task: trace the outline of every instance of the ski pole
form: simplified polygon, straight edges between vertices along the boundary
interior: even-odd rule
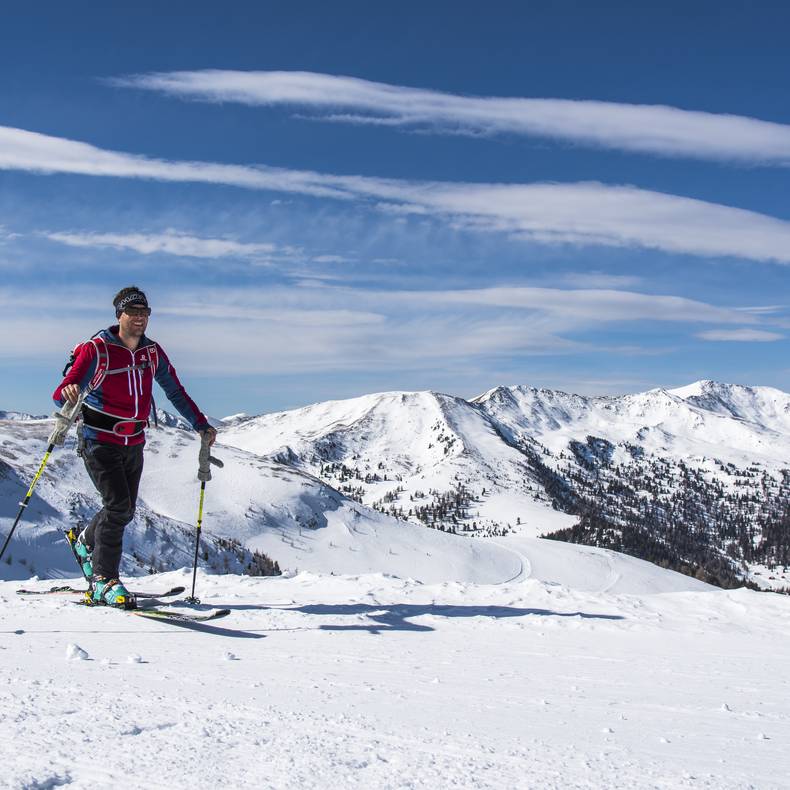
[[[220,460],[210,455],[210,436],[204,432],[201,437],[201,446],[199,454],[199,464],[198,479],[201,483],[197,523],[193,570],[192,588],[191,595],[184,600],[190,603],[199,605],[200,601],[195,595],[196,576],[198,560],[200,539],[202,528],[203,511],[206,482],[212,479],[210,467],[212,463],[220,468],[224,466]]]
[[[0,551],[0,559],[1,559],[32,496],[35,487],[42,474],[47,463],[55,447],[64,445],[67,433],[79,415],[83,402],[90,390],[86,390],[80,394],[75,402],[66,401],[59,411],[53,413],[56,423],[48,439],[48,447],[35,476],[24,499],[20,504],[20,508],[9,533]]]

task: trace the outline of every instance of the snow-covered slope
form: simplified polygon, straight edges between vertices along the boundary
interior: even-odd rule
[[[750,387],[725,384],[704,379],[682,388],[668,390],[669,393],[681,398],[687,402],[707,411],[720,414],[755,425],[759,425],[776,431],[786,436],[790,436],[790,395],[780,390],[769,387]]]
[[[757,462],[774,471],[790,465],[790,395],[767,387],[745,387],[705,381],[677,390],[655,390],[635,395],[589,398],[557,391],[522,387],[499,387],[469,402],[433,392],[383,393],[240,420],[222,430],[222,441],[260,455],[274,457],[319,476],[369,505],[378,504],[407,517],[429,490],[443,494],[466,487],[472,498],[459,521],[465,524],[506,526],[534,536],[569,526],[570,520],[553,508],[522,449],[527,446],[559,457],[573,440],[584,442],[587,436],[600,437],[615,445],[615,460],[630,462],[628,445],[658,457],[703,464],[711,457],[743,468]]]
[[[383,573],[424,582],[503,583],[516,578],[533,578],[593,590],[614,589],[625,592],[704,589],[697,581],[609,551],[510,536],[497,541],[456,536],[398,520],[368,508],[344,496],[298,468],[220,444],[214,449],[225,465],[207,485],[204,514],[204,534],[212,568],[243,571],[250,557],[232,546],[265,553],[286,569],[338,574]],[[198,442],[195,433],[167,427],[150,431],[137,517],[126,533],[124,574],[191,565],[199,485],[195,479]],[[50,578],[73,574],[72,560],[60,533],[65,525],[85,523],[100,505],[70,439],[65,448],[56,450],[0,567],[2,578],[26,578],[32,574]],[[43,453],[51,422],[47,421],[0,423],[0,537],[6,535],[21,499]],[[218,539],[235,541],[230,547]]]
[[[649,594],[688,591],[712,591],[716,588],[688,576],[661,568],[651,563],[617,552],[604,549],[551,540],[531,538],[518,535],[510,535],[492,540],[518,554],[522,561],[522,572],[516,579],[533,579],[551,585],[560,585],[580,592],[634,594]]]
[[[14,411],[4,411],[0,410],[0,420],[10,420],[25,421],[46,419],[46,415],[41,415],[37,416],[22,412]]]
[[[226,446],[218,446],[214,452],[226,463],[207,486],[203,531],[216,569],[243,570],[250,557],[238,558],[215,539],[230,538],[252,550],[263,551],[286,568],[341,573],[383,572],[430,582],[452,580],[494,583],[506,580],[520,573],[521,562],[516,554],[492,543],[455,539],[447,534],[400,522],[350,500],[302,471]],[[170,427],[150,431],[137,515],[126,534],[124,573],[191,565],[199,486],[196,480],[198,445],[196,434]],[[73,562],[59,531],[67,524],[85,523],[100,505],[71,439],[65,448],[54,453],[0,568],[2,578],[26,578],[33,573],[50,577],[72,574]],[[44,451],[51,421],[0,423],[0,535],[6,535]]]
[[[760,585],[782,586],[790,583],[787,570],[773,571],[784,550],[774,539],[752,558],[743,547],[776,521],[790,497],[790,395],[775,389],[703,381],[675,390],[657,389],[633,395],[594,398],[523,386],[495,388],[470,401],[434,392],[393,392],[317,404],[306,408],[234,421],[222,429],[222,441],[315,475],[356,500],[402,519],[460,533],[541,535],[571,528],[582,510],[604,520],[615,530],[649,524],[651,535],[629,539],[631,544],[650,545],[645,555],[654,560],[666,554],[657,531],[681,528],[684,552],[676,554],[670,545],[668,561],[732,584],[740,572],[732,559],[745,561]]]
[[[75,455],[73,435],[64,449],[56,449],[46,467],[0,566],[0,578],[26,578],[33,574],[54,578],[73,574],[75,564],[61,531],[70,526],[84,526],[101,505],[79,457]],[[194,549],[194,528],[188,521],[176,519],[151,507],[143,495],[139,500],[135,520],[127,527],[122,572],[127,573],[143,573],[190,564]],[[0,421],[0,534],[5,538],[19,509],[19,505],[44,455],[47,439],[53,425],[52,420]],[[218,570],[246,571],[253,559],[249,551],[232,542],[220,547],[215,536],[207,533],[202,544],[208,567]],[[168,432],[177,447],[177,438],[181,431]],[[177,456],[171,451],[170,462]]]
[[[77,607],[62,599],[16,597],[14,583],[0,582],[0,787],[5,788],[279,788],[430,788],[588,790],[595,788],[745,790],[786,788],[790,769],[790,716],[786,701],[787,656],[790,652],[790,598],[745,590],[639,595],[574,590],[529,579],[496,586],[452,583],[429,585],[380,576],[301,575],[261,579],[199,575],[198,590],[205,606],[230,607],[228,619],[188,629],[142,620],[121,612]],[[151,590],[189,582],[188,572],[175,572],[136,582]]]
[[[385,393],[250,418],[238,415],[222,424],[218,451],[227,466],[208,487],[204,525],[207,535],[237,541],[247,553],[213,540],[210,564],[217,568],[244,569],[252,551],[264,552],[286,568],[339,573],[383,572],[426,582],[450,580],[496,584],[523,574],[523,552],[483,539],[460,540],[446,533],[532,537],[573,526],[579,518],[557,507],[556,477],[588,476],[597,485],[599,472],[618,482],[625,469],[639,466],[642,481],[654,479],[656,458],[663,464],[670,493],[683,465],[696,465],[705,481],[737,494],[748,482],[746,467],[777,477],[790,462],[790,395],[768,388],[734,386],[705,381],[676,390],[659,390],[619,397],[593,398],[525,387],[495,388],[471,402],[434,392]],[[151,431],[138,515],[129,532],[125,572],[189,565],[197,505],[196,438],[164,414],[161,429]],[[84,522],[99,505],[81,463],[69,448],[56,452],[10,551],[13,562],[0,568],[6,578],[72,572],[58,531],[65,523]],[[5,533],[42,455],[50,421],[16,419],[0,422],[0,535]],[[754,565],[759,581],[782,586],[786,574]],[[563,566],[538,557],[533,565],[558,570]],[[630,496],[647,502],[638,479]],[[764,484],[765,496],[784,496]],[[616,502],[619,493],[592,501]],[[590,435],[600,444],[585,444]]]
[[[429,582],[455,580],[496,583],[513,577],[519,571],[519,559],[496,545],[478,541],[453,540],[449,535],[402,522],[356,503],[299,469],[228,446],[217,446],[214,452],[226,464],[224,469],[213,472],[214,478],[207,486],[204,525],[216,534],[234,537],[251,549],[262,551],[286,568],[331,573],[383,572]],[[147,451],[146,466],[141,490],[146,502],[158,512],[186,523],[195,518],[197,490],[195,478],[198,443],[194,433],[165,431],[152,435]]]
[[[273,457],[310,472],[370,505],[378,505],[407,519],[414,509],[444,494],[454,499],[460,490],[469,494],[463,522],[500,527],[520,519],[533,535],[567,526],[574,520],[554,510],[523,454],[503,440],[498,428],[484,412],[460,398],[432,392],[394,392],[320,404],[293,411],[262,415],[222,429],[222,442],[259,454]]]

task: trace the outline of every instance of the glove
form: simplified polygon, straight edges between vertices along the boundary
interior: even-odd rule
[[[59,446],[63,446],[68,432],[70,428],[79,416],[84,396],[82,395],[73,403],[66,401],[59,411],[53,413],[56,422],[48,440],[50,445]]]
[[[210,455],[210,449],[211,435],[207,432],[201,432],[201,445],[199,453],[199,463],[198,480],[202,482],[206,482],[212,479],[210,464],[213,464],[222,469],[224,465],[222,461]]]

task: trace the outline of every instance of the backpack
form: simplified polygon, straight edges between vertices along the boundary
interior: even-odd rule
[[[96,350],[97,363],[96,370],[88,386],[88,390],[93,390],[100,386],[106,376],[126,372],[131,369],[142,369],[152,366],[155,376],[159,360],[158,350],[155,343],[149,347],[148,356],[149,360],[141,365],[136,365],[110,370],[109,365],[109,354],[106,341],[101,335],[102,329],[88,340],[79,343],[74,347],[64,368],[61,375],[65,377],[68,371],[72,366],[82,351],[88,344],[92,344]]]

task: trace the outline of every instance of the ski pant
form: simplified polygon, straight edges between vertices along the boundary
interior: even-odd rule
[[[103,507],[94,517],[86,530],[85,543],[94,550],[92,559],[94,575],[109,578],[118,578],[122,551],[124,528],[134,517],[140,478],[143,468],[143,444],[127,446],[117,445],[88,440],[83,451],[83,459],[89,475],[102,499]]]

